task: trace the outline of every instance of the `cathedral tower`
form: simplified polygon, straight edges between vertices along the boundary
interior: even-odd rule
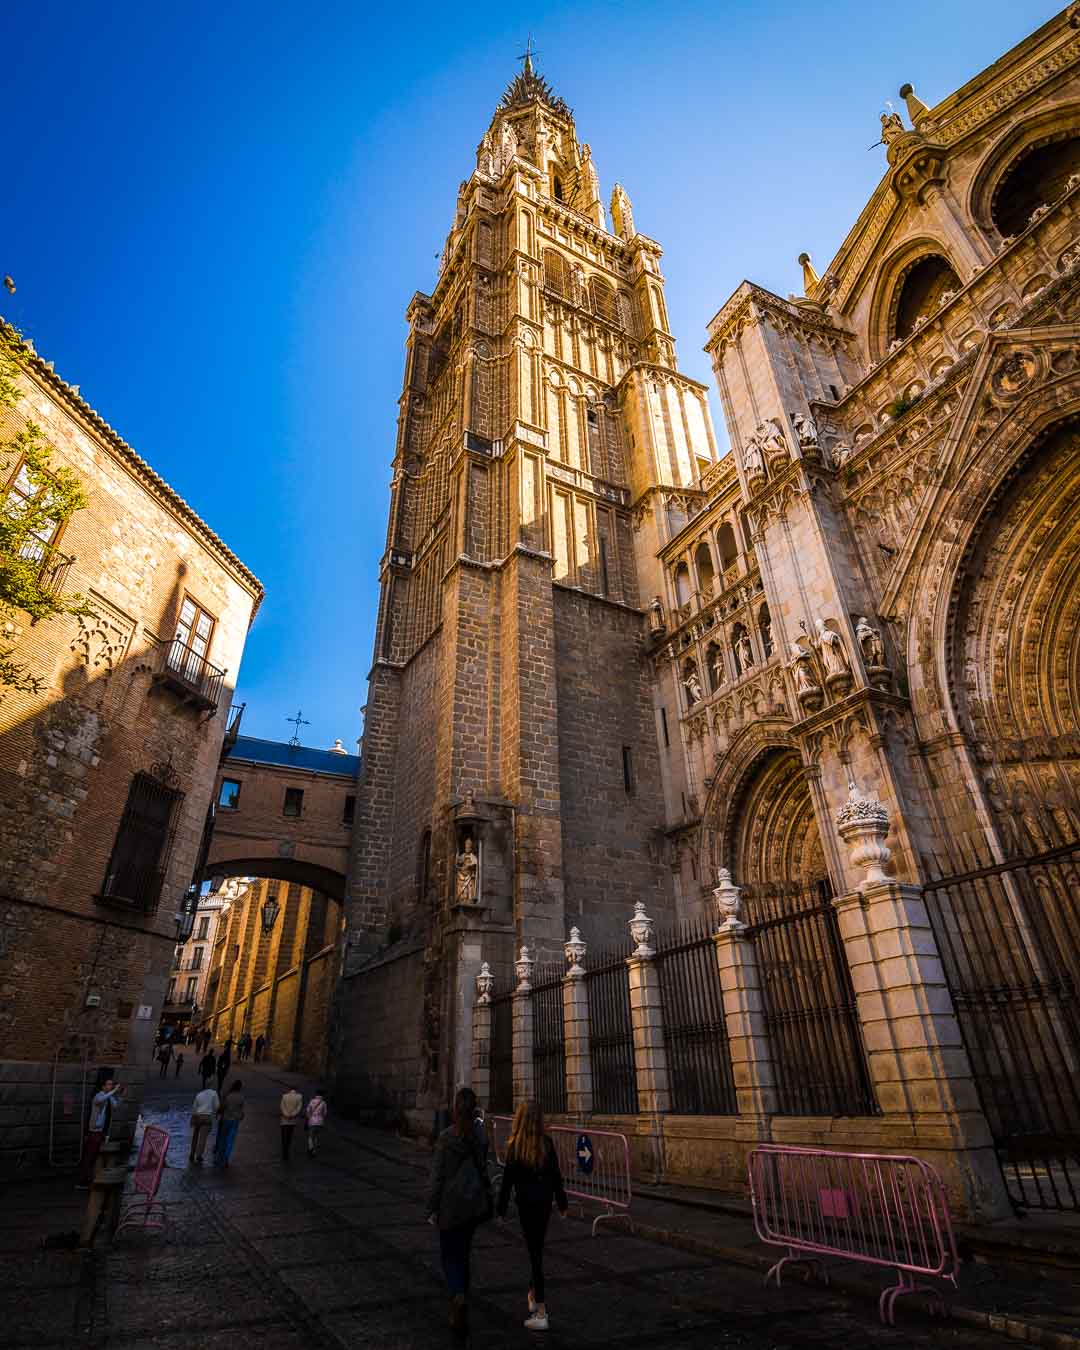
[[[666,314],[659,245],[636,231],[630,198],[615,184],[608,219],[590,146],[578,141],[573,114],[526,59],[480,141],[474,169],[459,191],[434,293],[415,295],[407,311],[409,327],[349,889],[353,976],[343,1009],[342,1066],[403,1108],[441,1100],[467,1069],[473,979],[485,959],[507,988],[515,948],[526,941],[542,959],[560,953],[570,925],[581,924],[594,944],[620,936],[638,898],[660,918],[673,914],[672,878],[666,855],[656,716],[646,662],[647,605],[660,588],[656,546],[682,523],[715,452],[704,387],[679,374]],[[400,963],[400,1017],[416,1024],[421,1049],[403,1064],[401,1046],[412,1028],[390,1027],[383,1045],[364,1000],[365,971],[392,958]]]

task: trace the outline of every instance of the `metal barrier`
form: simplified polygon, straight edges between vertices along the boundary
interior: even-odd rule
[[[763,1145],[752,1150],[747,1161],[756,1232],[763,1242],[787,1248],[787,1253],[767,1272],[765,1284],[775,1275],[779,1288],[782,1268],[790,1261],[818,1264],[828,1284],[828,1274],[821,1257],[835,1257],[896,1269],[897,1284],[884,1289],[879,1300],[879,1315],[888,1325],[895,1322],[894,1304],[900,1296],[921,1291],[937,1295],[937,1304],[944,1309],[939,1287],[916,1282],[916,1277],[935,1277],[955,1284],[959,1263],[944,1184],[934,1168],[917,1157],[833,1152],[827,1150]]]
[[[595,1202],[604,1207],[604,1212],[596,1216],[592,1224],[592,1235],[596,1235],[598,1224],[606,1220],[628,1219],[632,1195],[629,1146],[626,1136],[614,1132],[589,1130],[566,1126],[548,1125],[546,1129],[554,1144],[567,1195],[581,1202]],[[505,1152],[510,1133],[511,1117],[488,1115],[485,1122],[492,1151],[499,1169],[505,1166]]]
[[[141,1147],[133,1176],[134,1196],[125,1203],[116,1230],[117,1234],[125,1227],[140,1227],[144,1230],[161,1230],[167,1217],[165,1202],[157,1199],[157,1194],[170,1140],[169,1134],[158,1126],[147,1125],[144,1130]]]

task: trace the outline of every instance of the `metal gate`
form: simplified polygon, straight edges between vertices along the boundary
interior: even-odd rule
[[[489,1111],[509,1114],[513,1109],[513,991],[494,996],[492,1000],[492,1032],[490,1058],[491,1081]]]
[[[748,935],[754,939],[763,992],[764,1018],[772,1045],[780,1114],[846,1116],[875,1114],[878,1109],[869,1078],[856,1011],[855,996],[827,880],[810,887],[783,885],[764,894],[748,888],[744,898],[749,924]]]
[[[637,1114],[638,1100],[628,973],[625,954],[618,950],[596,953],[586,973],[590,1023],[590,1054],[592,1073],[594,1111],[601,1114]]]
[[[1017,1206],[1065,1210],[1080,1208],[1080,937],[1080,842],[1026,857],[928,882],[923,892],[984,1111],[995,1140],[1010,1197]]]
[[[656,963],[663,1000],[665,1042],[668,1065],[672,1112],[679,1114],[736,1114],[737,1104],[714,939],[707,925],[700,924],[658,934]]]
[[[545,1113],[565,1113],[566,1106],[565,1035],[563,1001],[563,985],[564,967],[557,964],[547,968],[537,967],[531,993],[533,1017],[533,1058],[536,1098]]]

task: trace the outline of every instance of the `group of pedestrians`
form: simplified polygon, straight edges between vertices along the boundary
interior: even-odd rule
[[[159,1078],[167,1078],[170,1064],[175,1066],[175,1077],[179,1077],[184,1061],[184,1052],[178,1047],[174,1047],[171,1042],[166,1042],[158,1048],[157,1057],[159,1064]]]
[[[479,1225],[497,1215],[503,1223],[513,1194],[530,1261],[531,1280],[527,1295],[528,1316],[523,1325],[534,1332],[549,1329],[542,1253],[553,1205],[566,1218],[567,1198],[554,1144],[544,1130],[542,1110],[536,1102],[520,1103],[515,1113],[506,1152],[506,1161],[497,1200],[488,1173],[486,1134],[474,1091],[461,1087],[455,1097],[452,1123],[437,1139],[426,1205],[428,1222],[438,1227],[442,1265],[451,1296],[450,1325],[462,1342],[468,1340],[468,1300],[472,1243]]]
[[[211,1086],[207,1077],[194,1100],[191,1117],[191,1140],[188,1161],[194,1165],[202,1164],[211,1129],[217,1123],[213,1156],[215,1165],[225,1167],[229,1165],[239,1127],[245,1113],[242,1080],[235,1079],[223,1096]],[[288,1162],[295,1128],[302,1120],[306,1133],[308,1156],[316,1156],[320,1136],[328,1115],[328,1107],[322,1088],[318,1088],[306,1105],[302,1094],[296,1088],[289,1088],[282,1096],[279,1104],[281,1131],[282,1160]]]

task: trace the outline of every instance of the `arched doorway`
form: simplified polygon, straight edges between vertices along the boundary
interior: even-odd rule
[[[862,1044],[852,984],[832,900],[832,891],[808,780],[795,750],[773,745],[757,757],[738,790],[728,819],[727,848],[743,897],[748,934],[754,941],[764,997],[764,1012],[775,1067],[780,1113],[798,1115],[867,1115],[876,1109]]]

